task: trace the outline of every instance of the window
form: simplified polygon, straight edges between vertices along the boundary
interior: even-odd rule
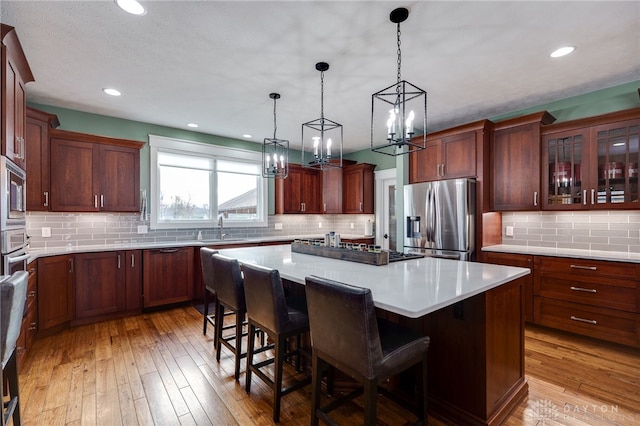
[[[223,216],[227,226],[267,226],[267,188],[266,181],[261,175],[261,153],[173,139],[150,135],[151,161],[151,225],[152,229],[173,228],[204,228],[217,226],[219,215]]]

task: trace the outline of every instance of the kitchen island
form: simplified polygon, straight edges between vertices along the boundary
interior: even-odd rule
[[[313,275],[371,289],[378,315],[411,327],[431,337],[429,356],[429,403],[432,414],[458,424],[483,425],[500,424],[527,391],[524,369],[523,289],[521,278],[529,273],[529,269],[432,258],[413,259],[381,266],[369,265],[291,252],[289,244],[279,246],[221,249],[220,254],[238,259],[242,263],[253,263],[279,270],[283,279],[294,283],[303,284],[306,276]]]

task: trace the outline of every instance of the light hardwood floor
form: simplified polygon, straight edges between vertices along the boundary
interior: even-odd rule
[[[259,379],[254,378],[251,395],[244,392],[244,372],[237,384],[233,379],[233,359],[223,348],[221,363],[216,363],[212,340],[212,328],[207,336],[202,335],[202,315],[191,306],[79,327],[36,341],[20,373],[20,385],[23,421],[24,425],[189,425],[271,425],[271,393]],[[640,425],[640,351],[533,327],[526,329],[526,372],[529,384],[529,394],[505,422],[510,425]],[[310,386],[283,397],[280,425],[309,425]],[[415,417],[382,398],[379,405],[379,424],[402,425],[415,421]],[[342,425],[357,425],[363,417],[354,404],[340,409],[337,414]],[[430,418],[429,425],[443,425],[440,421]]]

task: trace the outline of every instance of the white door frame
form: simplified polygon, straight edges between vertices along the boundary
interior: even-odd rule
[[[375,230],[375,237],[376,245],[379,245],[388,250],[388,240],[385,240],[383,236],[385,233],[389,234],[389,219],[387,214],[389,206],[388,193],[384,190],[388,185],[388,181],[393,180],[393,184],[397,186],[397,171],[395,168],[376,171],[374,172],[375,178],[375,219],[376,223]]]

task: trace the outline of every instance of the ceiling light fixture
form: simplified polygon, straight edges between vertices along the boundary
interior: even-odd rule
[[[575,47],[571,46],[566,46],[558,49],[557,49],[550,54],[550,57],[555,58],[557,58],[565,56],[571,53],[575,50]]]
[[[401,78],[401,58],[400,23],[407,19],[409,12],[407,8],[396,8],[390,14],[390,21],[397,24],[397,79],[396,83],[372,95],[371,128],[371,150],[383,154],[395,156],[424,149],[426,145],[426,123],[427,93],[419,88]]]
[[[277,125],[276,116],[276,102],[281,96],[277,93],[272,93],[268,96],[273,100],[273,113],[274,127],[273,138],[265,138],[262,147],[262,162],[263,166],[262,173],[263,177],[270,178],[286,178],[288,175],[288,161],[289,141],[276,138]]]
[[[325,62],[318,62],[315,66],[316,70],[320,71],[321,79],[321,107],[320,118],[303,124],[302,127],[302,166],[321,169],[342,167],[343,141],[343,126],[337,122],[324,118],[324,72],[329,69],[329,64]],[[310,148],[310,153],[305,151]]]
[[[198,124],[194,123],[187,123],[187,126],[191,128],[198,128],[199,126]]]
[[[110,88],[103,88],[102,91],[106,94],[112,96],[121,96],[121,92],[116,89]]]
[[[249,139],[253,137],[251,134],[243,134],[242,136],[247,139]]]
[[[123,10],[131,14],[139,16],[146,14],[146,10],[138,1],[134,0],[115,0],[115,3]]]

